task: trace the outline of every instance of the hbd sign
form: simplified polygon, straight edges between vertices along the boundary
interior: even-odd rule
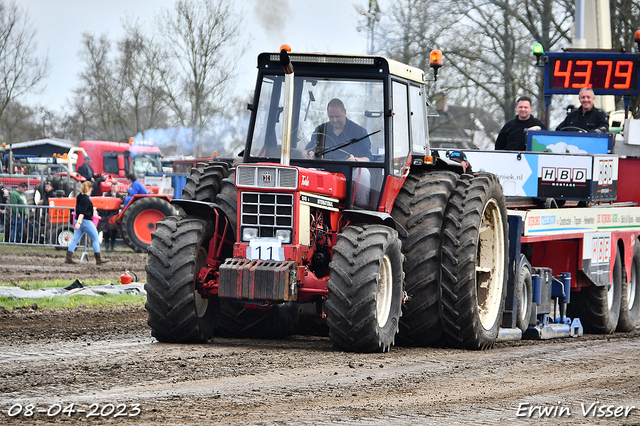
[[[552,167],[543,167],[541,179],[543,183],[549,183],[557,185],[567,186],[571,184],[575,187],[575,184],[585,184],[587,180],[587,169],[583,168],[574,168]]]

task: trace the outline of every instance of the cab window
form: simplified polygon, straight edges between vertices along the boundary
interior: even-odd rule
[[[395,81],[392,83],[393,109],[393,174],[396,176],[402,176],[405,172],[407,160],[409,152],[409,121],[408,104],[407,85]]]

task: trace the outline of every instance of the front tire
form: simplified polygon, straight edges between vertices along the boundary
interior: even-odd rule
[[[336,347],[346,351],[361,352],[387,352],[394,341],[397,332],[403,295],[403,256],[401,252],[401,243],[395,230],[376,224],[346,226],[338,235],[337,243],[333,248],[333,257],[330,266],[330,277],[327,284],[328,299],[325,305],[330,339]]]
[[[487,173],[479,173],[472,175],[461,175],[451,197],[444,225],[442,257],[442,289],[443,319],[447,341],[454,347],[472,349],[484,349],[492,347],[496,341],[501,321],[506,293],[506,282],[508,261],[507,218],[506,204],[501,185],[495,175]]]
[[[213,225],[199,218],[185,217],[187,218],[167,217],[158,223],[148,250],[147,279],[145,286],[147,297],[145,307],[148,312],[148,324],[152,330],[152,336],[162,342],[184,343],[191,342],[205,342],[212,337],[219,310],[219,301],[218,297],[202,298],[196,287],[195,276],[206,263],[209,242],[214,233]]]

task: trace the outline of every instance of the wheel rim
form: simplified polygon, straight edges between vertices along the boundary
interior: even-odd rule
[[[73,237],[73,233],[69,230],[66,229],[61,231],[58,235],[57,240],[59,246],[69,246],[70,243]]]
[[[165,217],[165,214],[155,209],[148,209],[140,212],[136,217],[134,221],[134,228],[136,236],[140,241],[146,244],[151,244],[151,234],[156,228],[156,223]]]
[[[632,310],[635,304],[637,285],[636,278],[637,280],[636,269],[638,266],[634,260],[632,263],[630,280],[627,287],[627,304],[628,310]]]
[[[529,304],[530,296],[529,291],[530,285],[526,282],[531,280],[530,274],[524,273],[529,270],[526,267],[521,270],[521,277],[520,277],[522,284],[519,291],[519,298],[521,306],[519,307],[520,311],[520,318],[523,323],[527,324],[529,319],[526,318],[526,314],[529,310]]]
[[[392,298],[392,271],[390,258],[385,254],[380,265],[380,270],[377,278],[376,299],[376,315],[379,327],[383,327],[387,322],[390,315],[390,310]]]
[[[504,282],[504,246],[501,241],[504,241],[503,220],[499,205],[495,199],[491,199],[486,205],[482,215],[482,219],[478,237],[478,245],[476,275],[476,286],[479,316],[482,327],[489,331],[495,325],[500,311],[503,286]]]
[[[194,285],[194,298],[196,313],[199,318],[203,317],[207,311],[209,299],[203,298],[197,289]],[[195,284],[195,277],[198,273],[202,267],[206,266],[207,251],[204,247],[200,247],[197,254],[195,264],[195,269],[194,282]]]

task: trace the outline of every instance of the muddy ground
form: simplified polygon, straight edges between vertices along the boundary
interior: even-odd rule
[[[77,264],[70,265],[64,263],[66,251],[52,248],[20,246],[0,245],[0,283],[15,283],[21,281],[31,281],[57,279],[62,280],[78,280],[89,283],[96,279],[103,279],[112,280],[114,284],[120,283],[120,276],[126,268],[135,272],[142,283],[147,279],[145,269],[147,254],[137,253],[127,247],[117,246],[115,251],[102,252],[102,257],[111,261],[99,266],[95,264],[95,260],[92,250],[88,251],[87,256],[83,258],[83,251],[77,247],[73,257]]]
[[[588,424],[621,425],[640,424],[640,332],[539,342],[529,341],[498,344],[494,349],[482,352],[435,348],[413,348],[395,347],[387,354],[357,354],[335,351],[327,337],[295,336],[285,340],[248,340],[216,338],[203,345],[160,344],[149,335],[144,307],[131,307],[64,310],[22,309],[0,314],[0,424],[92,423],[97,424],[210,424],[311,425],[334,424],[378,425],[525,424]],[[60,265],[64,252],[57,253],[15,256],[7,262],[6,253],[1,253],[3,273],[9,272],[15,281],[21,278],[17,264],[32,277],[41,273],[77,277]],[[125,264],[143,270],[144,256],[122,251],[109,266],[87,266],[81,271],[89,276],[118,275]],[[37,271],[46,264],[50,271]],[[549,414],[539,418],[543,408]]]

